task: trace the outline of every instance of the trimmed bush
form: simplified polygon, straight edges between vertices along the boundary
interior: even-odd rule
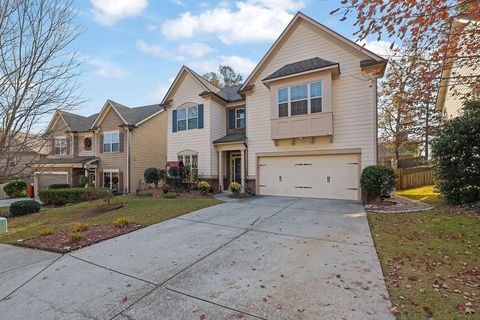
[[[55,189],[43,190],[39,192],[39,196],[41,201],[46,204],[51,205],[62,205],[78,203],[87,200],[92,200],[101,198],[105,197],[107,193],[105,190],[96,188],[70,188],[68,189]]]
[[[394,170],[390,167],[378,165],[367,166],[362,172],[361,179],[361,184],[362,188],[366,191],[367,195],[367,200],[371,200],[378,199],[382,197],[388,197],[394,189],[396,182],[396,178]]]
[[[241,189],[241,185],[239,183],[235,182],[231,182],[229,186],[229,190],[232,192],[239,192]]]
[[[480,159],[479,155],[480,145],[480,100],[464,102],[464,115],[443,122],[441,127],[438,129],[432,142],[433,161],[435,165],[435,175],[437,187],[443,198],[449,202],[454,204],[469,203],[480,200]]]
[[[26,192],[27,188],[27,183],[24,181],[14,181],[7,184],[3,188],[5,192],[9,197],[14,198],[23,196],[24,192]]]
[[[57,189],[63,189],[70,188],[70,185],[68,184],[52,184],[48,186],[48,190]]]
[[[201,181],[198,183],[198,187],[201,192],[205,195],[209,192],[210,188],[211,188],[209,183],[206,181]]]
[[[21,200],[23,201],[18,201],[11,204],[10,207],[10,214],[15,217],[16,216],[20,216],[29,214],[39,212],[41,207],[39,203],[33,200]]]

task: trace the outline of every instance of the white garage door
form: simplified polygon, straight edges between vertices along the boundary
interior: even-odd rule
[[[48,186],[52,184],[66,184],[68,183],[68,179],[67,174],[51,174],[46,173],[38,175],[38,190],[44,190],[48,189]]]
[[[295,196],[301,197],[324,198],[338,199],[359,200],[359,196],[358,155],[352,154],[346,155],[297,156],[279,157],[263,157],[259,158],[259,194],[264,195]]]

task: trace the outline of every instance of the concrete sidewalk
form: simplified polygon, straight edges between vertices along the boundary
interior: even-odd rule
[[[289,319],[395,319],[389,311],[390,303],[363,207],[356,203],[344,201],[279,197],[252,197],[224,203],[204,209],[61,256],[54,254],[8,246],[0,246],[0,308],[4,319]]]

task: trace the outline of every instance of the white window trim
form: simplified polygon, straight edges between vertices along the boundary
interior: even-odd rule
[[[119,153],[120,151],[121,146],[120,145],[120,130],[117,130],[113,131],[106,131],[102,133],[103,137],[103,141],[102,148],[103,153]],[[105,135],[110,134],[116,134],[114,133],[118,134],[118,138],[119,142],[118,141],[119,148],[118,146],[118,151],[112,151],[112,148],[113,142],[110,143],[110,151],[105,151],[105,147],[104,149],[105,143]]]
[[[199,159],[198,152],[193,151],[190,153],[186,152],[188,151],[187,150],[177,153],[177,162],[179,157],[182,157],[182,161],[185,166],[185,157],[188,156],[190,157],[190,167],[192,170],[192,156],[196,156],[197,158],[197,166],[193,169],[196,169],[197,173],[197,177],[198,175],[199,166],[198,163]]]
[[[58,156],[65,155],[69,154],[68,153],[68,149],[67,136],[55,136],[54,139],[54,147],[53,145],[54,150],[54,154]],[[59,140],[65,140],[65,153],[56,153],[56,141]]]
[[[278,118],[295,117],[299,116],[303,116],[311,114],[311,99],[312,101],[310,86],[313,83],[320,83],[321,89],[321,95],[319,96],[313,97],[313,99],[318,98],[322,98],[322,112],[315,112],[318,113],[323,113],[324,101],[323,102],[324,84],[324,80],[315,80],[309,82],[297,84],[292,85],[284,87],[280,87],[276,89],[276,113]],[[306,84],[307,88],[307,114],[293,115],[292,117],[291,110],[291,102],[302,101],[306,99],[301,99],[291,100],[291,88],[294,87],[301,86]],[[283,104],[287,102],[288,108],[287,106],[288,116],[280,117],[279,112],[279,104]],[[278,92],[282,89],[287,89],[287,93],[288,99],[286,102],[280,102],[279,99]]]
[[[111,181],[112,179],[112,173],[117,173],[119,181],[118,182],[118,190],[116,191],[121,191],[120,188],[120,170],[118,169],[104,169],[102,173],[101,181],[102,181],[103,188],[105,188],[105,182],[104,177],[105,179],[105,173],[110,174],[110,183],[109,190],[113,190]]]
[[[192,130],[194,130],[198,129],[199,124],[198,117],[199,119],[198,109],[198,105],[191,105],[189,106],[182,106],[176,109],[177,111],[177,132]],[[188,112],[190,108],[196,108],[197,110],[197,117],[195,118],[190,118],[192,119],[196,119],[196,123],[197,123],[196,127],[194,128],[189,129],[188,125],[189,121],[189,112]],[[179,110],[185,110],[185,120],[179,120],[178,113]],[[179,121],[185,121],[185,129],[179,129]]]
[[[241,108],[235,108],[235,128],[238,129],[244,129],[246,127],[245,118],[246,120],[245,108],[243,107],[239,107]],[[238,123],[237,121],[241,119],[244,119],[244,126],[242,127],[238,127]],[[243,118],[237,117],[237,110],[243,110]]]

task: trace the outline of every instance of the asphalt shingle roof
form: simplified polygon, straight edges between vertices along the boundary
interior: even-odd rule
[[[233,134],[227,135],[212,142],[215,144],[220,143],[239,142],[246,141],[246,134],[244,133],[236,133],[238,134]]]
[[[98,115],[98,113],[90,116],[86,117],[72,113],[62,111],[61,114],[62,117],[71,131],[77,132],[88,131]]]
[[[238,92],[238,91],[242,85],[241,84],[222,88],[216,86],[202,76],[197,73],[190,68],[186,67],[202,84],[206,87],[208,91],[217,95],[224,100],[228,102],[243,100],[243,98]]]
[[[295,74],[304,72],[336,65],[338,65],[338,63],[325,60],[318,57],[314,58],[300,61],[285,65],[262,80],[264,81]]]
[[[99,159],[98,158],[94,156],[75,156],[77,157],[56,158],[45,158],[37,160],[32,161],[32,164],[59,164],[86,163],[95,160]]]

